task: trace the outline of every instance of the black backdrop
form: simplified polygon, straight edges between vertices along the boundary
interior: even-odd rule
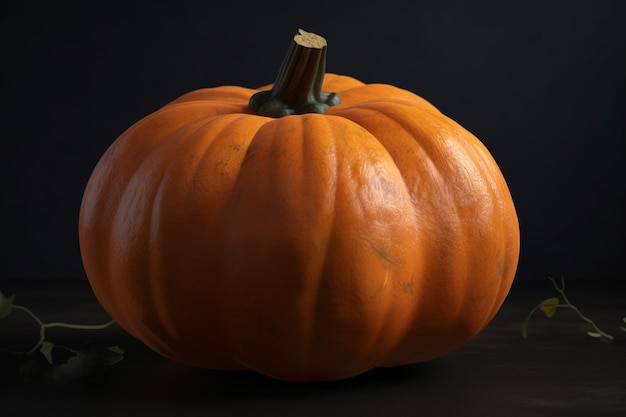
[[[77,239],[77,217],[83,190],[95,163],[114,139],[135,121],[183,93],[197,88],[231,84],[253,87],[272,82],[292,36],[299,27],[323,35],[329,40],[327,71],[351,75],[364,81],[389,83],[419,93],[480,138],[492,152],[507,179],[519,213],[523,243],[517,279],[543,279],[549,275],[577,279],[618,278],[624,252],[624,146],[626,127],[624,104],[626,69],[626,1],[557,1],[531,0],[509,2],[467,1],[304,2],[150,1],[74,1],[34,2],[27,0],[2,4],[2,142],[1,146],[2,210],[0,278],[84,279]]]

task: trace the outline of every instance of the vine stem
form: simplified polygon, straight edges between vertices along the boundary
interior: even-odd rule
[[[566,304],[559,304],[552,306],[555,308],[569,308],[575,311],[578,316],[593,327],[597,334],[598,335],[593,335],[589,332],[587,333],[591,336],[597,337],[599,336],[609,341],[614,339],[614,337],[600,330],[592,320],[583,315],[577,307],[571,303],[565,293],[565,281],[563,276],[561,279],[561,286],[559,287],[555,280],[551,277],[548,277],[556,290],[562,297]],[[532,308],[522,326],[522,337],[527,339],[527,325],[532,315],[543,306],[543,302]]]
[[[584,321],[588,323],[594,328],[597,333],[606,338],[610,340],[614,340],[613,336],[606,333],[599,329],[593,321],[582,314],[579,309],[570,302],[568,298],[565,294],[565,281],[563,276],[561,279],[561,287],[558,286],[556,282],[552,277],[547,277],[552,283],[557,292],[561,295],[566,304],[562,305],[560,304],[556,307],[566,307],[570,308],[575,311],[580,318]]]
[[[541,304],[535,306],[529,313],[522,325],[522,336],[525,340],[527,337],[527,325],[530,320],[531,316],[540,308]]]
[[[32,354],[40,349],[45,340],[45,333],[47,328],[58,327],[74,329],[95,330],[100,330],[108,327],[114,324],[114,320],[101,324],[92,325],[82,324],[73,324],[57,322],[43,323],[40,318],[35,315],[30,309],[19,305],[12,305],[12,308],[23,311],[30,315],[35,320],[39,326],[39,339],[35,346],[28,351],[15,351],[11,350],[12,353],[28,355]]]

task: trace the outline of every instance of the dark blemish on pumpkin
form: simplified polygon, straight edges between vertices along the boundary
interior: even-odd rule
[[[497,272],[502,279],[503,279],[507,276],[507,272],[508,268],[507,265],[507,261],[508,257],[500,250],[495,253],[494,253],[493,257],[495,265]]]
[[[253,151],[250,150],[250,148],[248,148],[242,162],[242,165],[250,159],[251,159],[255,156]]]
[[[383,260],[384,264],[384,268],[387,269],[391,267],[394,263],[390,258],[387,253],[387,252],[384,248],[376,247],[372,247],[373,250],[376,255]]]
[[[402,291],[405,293],[410,294],[414,294],[414,281],[407,281],[402,284]]]
[[[499,273],[502,279],[505,279],[506,277],[507,268],[506,265],[506,260],[504,257],[501,262],[499,266]]]
[[[238,191],[232,195],[232,199],[235,204],[239,203],[241,198],[241,191]]]

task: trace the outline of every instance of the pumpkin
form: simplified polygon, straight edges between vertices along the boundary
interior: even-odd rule
[[[252,370],[284,381],[319,381],[349,378],[374,368],[412,364],[433,359],[461,346],[485,327],[499,310],[512,284],[519,256],[519,226],[512,198],[499,167],[482,142],[418,95],[388,84],[366,84],[348,76],[325,73],[326,40],[301,30],[295,37],[274,84],[260,89],[226,86],[191,91],[135,123],[114,142],[98,162],[88,182],[80,208],[79,241],[85,272],[99,302],[121,327],[161,355],[191,366],[220,370]]]

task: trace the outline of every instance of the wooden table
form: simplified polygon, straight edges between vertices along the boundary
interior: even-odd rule
[[[94,339],[107,345],[118,345],[125,349],[124,361],[110,367],[107,374],[59,383],[46,374],[32,379],[20,375],[19,370],[28,357],[0,352],[0,415],[10,417],[37,415],[139,416],[382,416],[508,416],[541,417],[579,416],[583,417],[626,416],[626,333],[620,331],[621,320],[626,314],[626,288],[618,281],[567,282],[567,293],[570,299],[603,330],[616,336],[612,343],[604,343],[585,335],[591,328],[570,309],[561,309],[549,320],[539,312],[530,320],[528,340],[520,336],[521,325],[531,309],[543,299],[557,295],[549,281],[518,279],[499,313],[484,331],[457,351],[426,363],[391,369],[377,369],[352,379],[330,383],[298,384],[281,382],[250,372],[229,373],[195,369],[172,362],[157,355],[116,326],[94,332],[49,328],[48,338],[58,344],[77,346],[87,339]],[[108,319],[84,280],[57,281],[0,280],[0,289],[5,295],[16,294],[15,303],[30,308],[44,321],[103,322]],[[37,325],[26,313],[16,311],[0,322],[0,347],[20,345],[26,349],[37,341]]]

